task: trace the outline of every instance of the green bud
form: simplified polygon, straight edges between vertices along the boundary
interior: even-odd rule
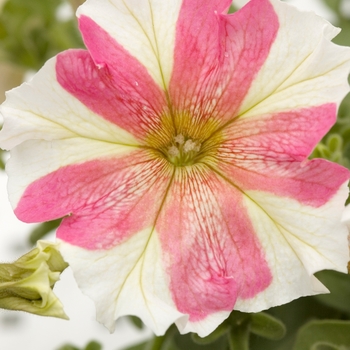
[[[52,290],[61,273],[68,265],[63,259],[57,248],[58,244],[53,243],[46,241],[38,241],[36,248],[21,257],[13,263],[4,263],[0,264],[0,308],[11,310],[18,310],[45,316],[50,316],[68,319],[67,315],[63,312],[63,306]]]
[[[286,333],[286,328],[284,324],[279,320],[271,315],[265,312],[256,313],[251,315],[250,331],[255,334],[268,339],[274,340],[278,340],[284,337]]]

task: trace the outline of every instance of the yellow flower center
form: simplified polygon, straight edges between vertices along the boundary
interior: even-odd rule
[[[190,166],[203,161],[209,157],[215,158],[216,151],[218,146],[222,140],[221,132],[216,132],[218,125],[213,118],[196,118],[189,113],[178,113],[175,118],[171,118],[168,114],[162,117],[160,126],[148,134],[147,143],[155,154],[165,159],[174,166],[179,167]]]
[[[172,143],[167,150],[167,158],[170,162],[176,166],[185,166],[194,164],[201,157],[199,152],[201,148],[201,144],[197,141],[187,138],[185,138],[182,134],[178,134],[174,139]]]

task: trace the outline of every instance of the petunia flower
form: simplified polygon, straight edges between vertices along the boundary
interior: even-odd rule
[[[348,90],[347,77],[350,66],[350,51],[330,41],[340,31],[314,14],[302,12],[277,0],[252,0],[238,12],[227,16],[229,0],[89,0],[78,9],[79,26],[88,50],[68,50],[51,59],[31,81],[8,93],[2,112],[6,121],[1,136],[1,147],[12,150],[8,166],[10,199],[17,217],[26,222],[41,222],[63,217],[57,233],[63,256],[72,268],[80,288],[96,302],[98,320],[113,331],[117,317],[136,314],[157,334],[162,334],[174,321],[182,333],[192,331],[204,336],[214,330],[229,314],[232,309],[255,312],[302,297],[328,291],[313,275],[317,270],[332,269],[345,272],[348,259],[347,230],[340,220],[347,194],[348,169],[321,159],[307,160],[308,155],[336,120],[337,107]]]

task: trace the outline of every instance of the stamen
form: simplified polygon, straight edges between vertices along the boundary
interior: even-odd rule
[[[173,143],[168,146],[167,151],[170,162],[178,166],[184,166],[193,164],[202,145],[197,141],[191,140],[193,139],[188,139],[184,136],[182,134],[178,134],[177,136],[173,138]]]
[[[177,157],[180,153],[179,149],[175,146],[174,145],[168,148],[168,154],[172,157]]]
[[[185,142],[184,137],[182,134],[177,135],[175,138],[174,136],[174,141],[180,145],[181,145]]]
[[[196,143],[196,145],[194,149],[195,152],[199,152],[201,147],[201,144],[197,143],[199,144]]]
[[[188,139],[185,143],[183,147],[183,151],[186,153],[187,153],[194,150],[196,146],[196,142],[192,141],[193,140]]]

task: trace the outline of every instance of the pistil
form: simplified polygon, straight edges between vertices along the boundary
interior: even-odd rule
[[[173,143],[169,146],[167,150],[168,156],[169,161],[176,166],[185,166],[194,164],[196,160],[196,157],[201,148],[201,144],[198,141],[187,138],[181,134],[179,134],[173,139]]]

